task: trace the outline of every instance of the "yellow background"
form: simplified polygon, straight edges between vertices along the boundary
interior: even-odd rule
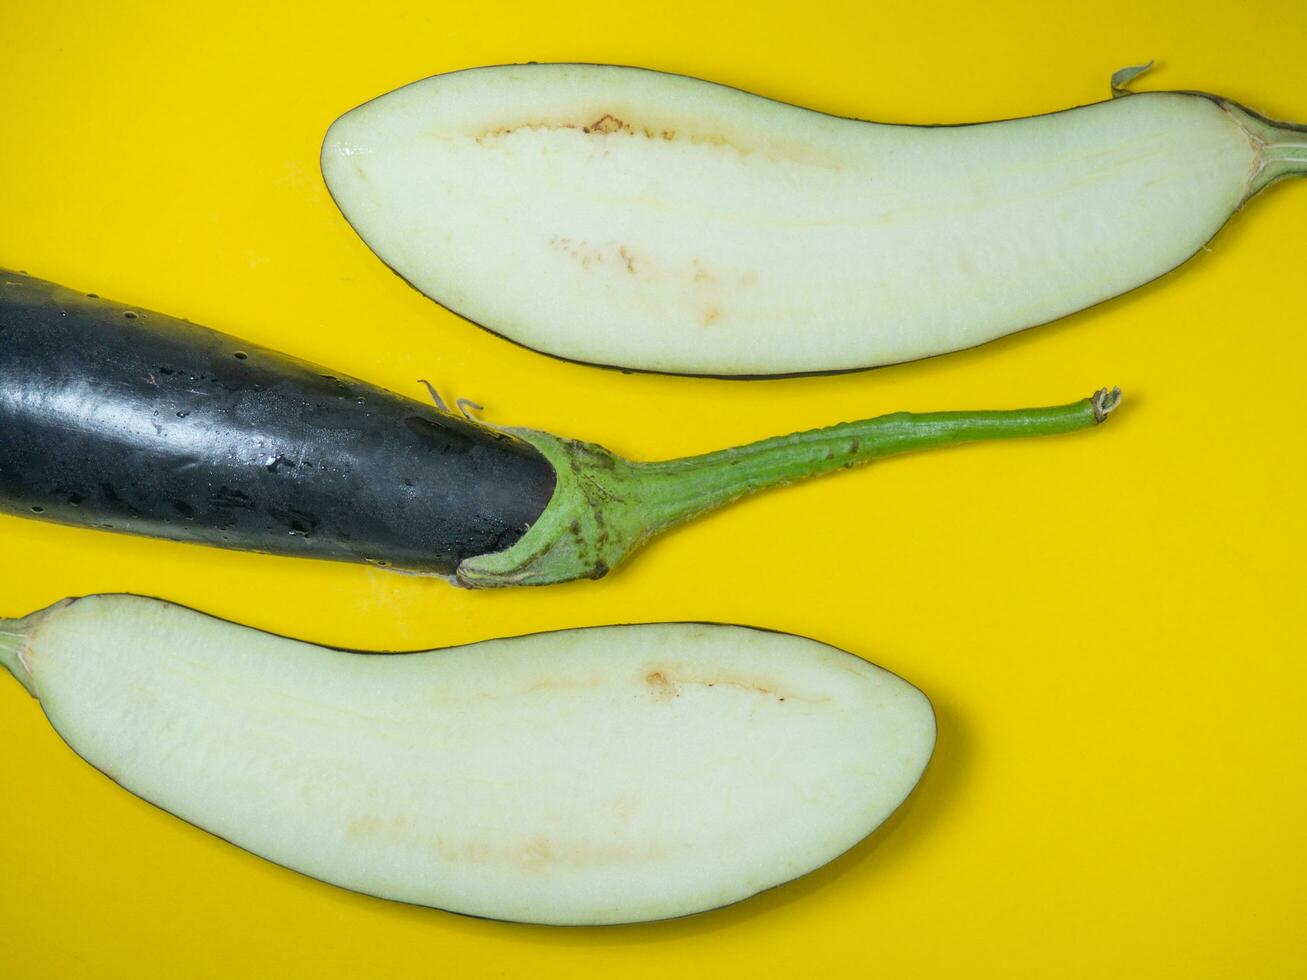
[[[1280,185],[1256,201],[1179,273],[1098,309],[971,352],[852,376],[748,383],[638,376],[560,363],[515,347],[448,314],[406,287],[366,250],[332,205],[317,171],[318,142],[333,117],[370,97],[433,72],[528,59],[631,63],[696,75],[837,113],[904,122],[959,122],[1031,114],[1104,99],[1111,70],[1155,56],[1163,61],[1138,87],[1213,90],[1283,118],[1307,117],[1307,7],[1297,0],[1056,5],[1040,2],[915,4],[497,3],[4,3],[0,68],[0,264],[230,331],[421,398],[418,376],[486,405],[486,418],[592,439],[639,458],[670,457],[884,411],[1062,403],[1119,383],[1127,403],[1107,427],[1058,439],[982,446],[903,458],[752,500],[666,536],[605,582],[480,595],[374,569],[239,554],[0,518],[0,615],[20,615],[68,594],[123,590],[158,595],[257,626],[333,644],[408,649],[583,624],[676,619],[735,621],[807,634],[857,652],[905,676],[932,696],[941,722],[937,756],[915,795],[884,829],[824,870],[736,907],[676,922],[601,929],[553,929],[480,921],[350,894],[258,860],[135,799],[76,759],[15,682],[0,683],[0,977],[775,977],[1307,977],[1307,658],[1303,654],[1305,272],[1307,183]]]

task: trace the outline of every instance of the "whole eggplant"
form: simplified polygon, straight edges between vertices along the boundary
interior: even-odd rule
[[[23,274],[0,271],[0,511],[65,523],[253,551],[370,563],[410,571],[451,575],[467,586],[542,584],[603,575],[656,532],[749,493],[898,452],[950,443],[1072,431],[1103,421],[1117,404],[1120,391],[1104,389],[1081,401],[1051,408],[890,415],[784,436],[686,459],[637,464],[599,446],[529,429],[497,429],[342,374],[174,317],[101,299]]]

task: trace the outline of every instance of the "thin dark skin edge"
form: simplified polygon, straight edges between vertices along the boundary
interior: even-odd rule
[[[621,373],[731,381],[755,381],[784,380],[844,375],[898,366],[939,356],[974,350],[1006,337],[1019,335],[1098,307],[1156,282],[1177,271],[1211,244],[1234,216],[1250,201],[1284,179],[1274,181],[1243,200],[1205,242],[1174,266],[1154,277],[1066,314],[1010,331],[988,340],[931,354],[870,365],[779,373],[725,374],[632,367],[571,357],[546,351],[510,337],[480,322],[424,292],[382,259],[348,221],[322,173],[322,155],[319,151],[319,170],[332,201],[341,217],[354,235],[376,259],[425,299],[462,320],[520,348],[570,364],[616,371]],[[1157,95],[1184,95],[1204,98],[1223,108],[1232,106],[1269,125],[1307,132],[1307,124],[1296,124],[1273,119],[1230,99],[1201,91],[1183,89],[1129,93],[1097,102],[1082,104],[1054,111],[1009,118],[945,124],[885,123],[853,116],[843,116],[765,96],[734,86],[679,73],[633,66],[583,62],[548,62],[552,65],[627,69],[702,82],[788,107],[800,109],[836,120],[921,129],[961,128],[1050,117],[1095,105],[1109,104],[1117,98]],[[399,88],[436,78],[492,69],[539,64],[535,61],[468,68],[428,76],[403,85]],[[341,114],[337,119],[397,91],[392,89],[362,103]]]
[[[135,593],[92,593],[56,601],[45,609],[60,605],[72,605],[83,599],[125,597],[165,602],[226,625],[236,625],[272,637],[315,646],[327,650],[366,656],[400,656],[431,652],[447,652],[482,643],[613,627],[650,625],[661,626],[697,625],[735,628],[805,640],[881,670],[910,687],[924,698],[936,723],[935,740],[930,755],[914,783],[884,818],[844,848],[821,863],[796,875],[730,902],[696,911],[650,919],[602,923],[549,923],[512,919],[502,919],[380,896],[325,880],[287,866],[190,821],[141,796],[77,753],[46,718],[61,744],[77,758],[134,798],[150,807],[275,867],[329,887],[383,902],[504,925],[574,929],[643,926],[693,918],[738,905],[791,883],[825,867],[865,842],[890,820],[915,792],[933,763],[938,741],[938,723],[934,703],[923,691],[893,672],[839,647],[783,630],[753,626],[698,620],[661,621],[653,623],[623,623],[538,631],[431,649],[395,651],[361,650],[315,643],[284,634],[236,623],[186,604]]]

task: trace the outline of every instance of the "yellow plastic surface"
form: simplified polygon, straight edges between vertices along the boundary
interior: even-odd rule
[[[1050,111],[1107,97],[1111,71],[1155,56],[1163,62],[1138,88],[1204,88],[1284,118],[1307,119],[1307,5],[1288,0],[1238,7],[1202,0],[1073,6],[1000,0],[990,4],[410,3],[10,3],[0,13],[0,265],[204,323],[421,397],[417,377],[486,405],[485,418],[594,440],[638,458],[671,457],[878,412],[1058,403],[1119,383],[1127,401],[1107,427],[1055,440],[977,446],[894,460],[748,501],[665,536],[605,582],[480,594],[376,569],[242,554],[0,518],[0,615],[20,615],[66,595],[123,590],[160,596],[254,625],[330,644],[411,649],[576,625],[678,619],[733,621],[803,633],[859,653],[903,675],[931,695],[941,720],[937,757],[917,792],[882,831],[825,870],[731,909],[656,925],[567,930],[479,921],[352,894],[272,866],[133,798],[71,754],[16,682],[0,677],[0,974],[5,980],[98,977],[621,977],[1202,978],[1307,977],[1307,656],[1303,656],[1307,363],[1307,182],[1283,184],[1255,201],[1179,273],[1099,308],[968,353],[846,376],[751,383],[627,375],[548,360],[465,323],[412,291],[375,259],[334,209],[317,171],[319,139],[338,113],[407,81],[459,67],[525,60],[598,60],[681,71],[842,114],[905,122],[964,122]]]

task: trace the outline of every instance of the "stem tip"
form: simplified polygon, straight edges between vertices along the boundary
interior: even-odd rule
[[[1102,388],[1095,392],[1091,399],[1096,423],[1103,423],[1121,402],[1122,394],[1120,387],[1114,387],[1110,389]]]

